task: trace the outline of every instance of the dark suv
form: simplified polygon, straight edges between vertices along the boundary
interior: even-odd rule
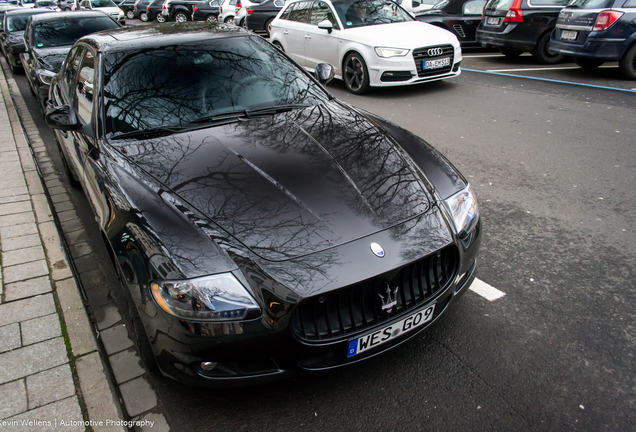
[[[550,51],[559,54],[571,55],[579,66],[586,68],[595,68],[607,61],[619,61],[619,69],[622,76],[628,79],[636,80],[636,0],[573,0],[561,12],[550,43]]]
[[[550,35],[555,27],[559,12],[567,4],[568,0],[489,0],[484,8],[482,21],[477,30],[477,41],[487,47],[496,47],[506,56],[515,57],[524,52],[531,52],[538,62],[544,64],[551,64],[562,60],[563,56],[559,54],[554,54],[549,51]]]

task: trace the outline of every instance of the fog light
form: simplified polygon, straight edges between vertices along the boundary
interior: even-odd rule
[[[217,366],[218,363],[216,362],[201,362],[200,366],[202,370],[209,371],[213,369]]]

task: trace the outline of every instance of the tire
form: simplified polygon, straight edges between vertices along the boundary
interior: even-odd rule
[[[206,19],[207,22],[217,22],[217,17],[215,15],[211,14],[207,16]]]
[[[155,374],[159,374],[160,372],[148,337],[138,311],[134,305],[129,305],[132,322],[132,327],[136,340],[135,342],[141,358],[148,371]],[[123,287],[123,289],[128,289],[127,287]]]
[[[240,21],[239,26],[245,29],[247,29],[247,26],[246,19],[244,18]]]
[[[280,42],[276,41],[272,43],[274,44],[273,45],[277,48],[282,52],[286,52],[285,51],[283,47]]]
[[[550,41],[551,31],[549,31],[540,37],[540,38],[532,54],[536,61],[541,64],[554,64],[559,62],[564,59],[564,55],[560,54],[551,54],[548,50]]]
[[[181,23],[183,23],[189,21],[188,18],[188,17],[184,12],[178,11],[180,12],[175,13],[174,18],[174,22]]]
[[[132,10],[128,10],[127,9],[126,14],[127,19],[131,20],[135,18],[134,11]]]
[[[271,27],[273,20],[273,18],[270,18],[265,24],[264,28],[266,33],[265,37],[269,38],[270,36],[271,38]]]
[[[147,12],[143,12],[139,14],[139,19],[143,22],[148,22],[149,18]]]
[[[603,60],[588,58],[579,57],[575,57],[574,60],[575,63],[582,68],[590,70],[598,68],[600,66],[606,62]]]
[[[343,78],[348,91],[354,94],[360,95],[365,93],[369,90],[370,81],[367,67],[361,55],[355,52],[354,52],[347,55],[344,62],[343,74]]]
[[[225,18],[224,23],[229,23],[233,21],[234,17],[233,16],[229,16]]]
[[[636,80],[636,44],[631,46],[619,61],[619,70],[622,77],[629,80]]]
[[[158,12],[156,16],[156,19],[158,23],[165,23],[166,21],[166,19],[161,12]]]
[[[515,58],[520,56],[523,52],[524,51],[519,51],[501,47],[497,49],[507,57],[510,58]]]

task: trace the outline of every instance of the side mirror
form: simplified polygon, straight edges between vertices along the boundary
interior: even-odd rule
[[[48,106],[46,110],[45,119],[47,125],[53,129],[68,130],[75,130],[79,129],[83,126],[81,122],[78,118],[74,109],[69,104],[55,107]]]
[[[332,80],[335,74],[335,69],[331,64],[325,63],[318,63],[315,68],[315,74],[316,78],[321,84],[325,85]]]
[[[333,24],[328,20],[324,20],[318,23],[318,28],[321,29],[327,30],[330,35],[333,30]]]

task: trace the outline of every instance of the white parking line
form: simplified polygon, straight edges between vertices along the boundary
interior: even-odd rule
[[[549,67],[527,68],[505,69],[500,69],[486,70],[489,72],[510,72],[533,71],[537,71],[560,70],[567,70],[580,69],[580,66],[565,66],[561,67]]]
[[[500,57],[504,57],[504,55],[499,53],[489,54],[470,54],[462,53],[462,57],[465,58],[487,58]],[[520,56],[522,56],[527,57],[532,55],[529,53],[525,53]]]
[[[490,301],[493,301],[505,296],[505,293],[476,278],[469,288],[472,291],[480,295]]]

